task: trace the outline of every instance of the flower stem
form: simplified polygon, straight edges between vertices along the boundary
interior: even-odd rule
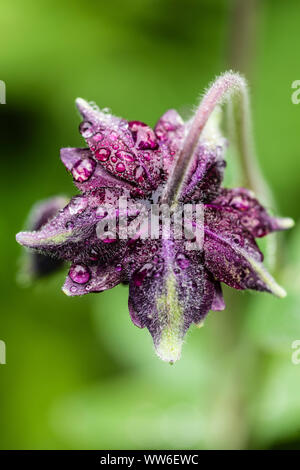
[[[193,166],[195,155],[195,150],[201,136],[203,130],[210,116],[217,105],[221,105],[227,102],[231,103],[233,129],[236,136],[236,142],[242,158],[242,164],[244,172],[247,177],[246,185],[267,199],[269,205],[271,197],[269,192],[260,174],[255,156],[252,135],[247,84],[244,78],[237,73],[230,71],[218,77],[205,94],[199,106],[193,119],[181,150],[174,164],[172,173],[168,184],[163,195],[163,202],[167,202],[172,205],[177,201],[182,193],[186,179],[190,174]]]

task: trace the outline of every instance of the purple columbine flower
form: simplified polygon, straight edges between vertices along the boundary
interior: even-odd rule
[[[227,143],[221,133],[219,126],[219,105],[226,101],[233,102],[237,98],[247,106],[246,83],[239,75],[229,72],[217,79],[207,92],[193,118],[185,123],[175,110],[169,110],[159,119],[154,129],[139,121],[127,121],[100,110],[82,99],[77,99],[76,104],[83,118],[79,130],[87,144],[87,148],[62,148],[61,160],[71,174],[80,194],[73,197],[63,209],[58,204],[56,214],[49,214],[50,200],[45,206],[45,214],[40,213],[40,221],[33,232],[19,232],[16,241],[35,252],[70,262],[71,266],[62,291],[71,296],[103,291],[122,283],[129,283],[129,311],[134,324],[142,328],[147,327],[151,333],[157,353],[164,361],[173,362],[179,358],[184,335],[192,323],[201,324],[209,310],[221,310],[225,308],[221,287],[221,281],[236,289],[250,289],[269,292],[281,297],[286,294],[262,265],[263,256],[254,239],[274,231],[286,229],[293,225],[292,219],[271,217],[250,190],[242,188],[226,189],[221,187],[225,165],[224,154]],[[113,216],[100,209],[108,205],[114,208],[117,221],[121,218],[119,202],[125,193],[127,202],[126,216],[133,218],[130,207],[141,200],[144,204],[167,204],[171,213],[185,204],[200,204],[203,208],[202,230],[203,240],[201,249],[188,250],[185,238],[178,239],[172,234],[167,238],[144,237],[141,229],[128,239],[121,237],[116,223],[116,231],[101,238],[97,232],[98,222],[106,218],[108,223]],[[245,161],[249,160],[245,120],[239,116]]]

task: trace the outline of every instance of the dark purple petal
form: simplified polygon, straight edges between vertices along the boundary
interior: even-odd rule
[[[254,196],[252,192],[243,188],[235,188],[233,189],[222,189],[220,194],[212,203],[217,208],[224,213],[224,217],[226,217],[226,212],[237,213],[241,224],[247,230],[255,237],[262,237],[273,231],[285,230],[293,226],[293,220],[289,218],[278,218],[270,216],[265,209]]]
[[[224,150],[224,146],[211,146],[201,143],[196,150],[197,159],[191,175],[186,183],[185,189],[183,193],[183,201],[199,201],[206,203],[216,198],[219,193],[221,184],[223,179],[224,171],[226,164],[223,157]]]
[[[122,248],[122,244],[117,241],[110,243],[106,243],[106,240],[99,239],[96,231],[98,222],[104,219],[103,207],[108,203],[114,208],[113,204],[118,202],[121,193],[116,190],[105,190],[103,189],[91,192],[87,195],[73,197],[68,205],[38,231],[28,232],[20,232],[17,236],[17,241],[22,245],[37,251],[54,257],[71,261],[75,259],[82,262],[96,261],[101,258],[108,259],[114,258]]]
[[[185,133],[185,126],[184,122],[179,114],[175,110],[171,109],[164,113],[158,121],[155,127],[155,133],[158,139],[162,150],[163,156],[163,163],[165,172],[168,174],[171,170],[176,154],[179,152],[182,145]]]
[[[214,292],[214,296],[211,308],[211,310],[215,311],[219,311],[224,310],[226,306],[225,303],[222,292],[222,288],[220,282],[215,281],[214,284],[214,288],[215,288]]]
[[[94,158],[101,167],[107,172],[122,181],[129,183],[140,190],[142,195],[157,187],[161,180],[162,159],[163,155],[159,147],[157,138],[153,130],[145,124],[139,121],[132,121],[128,122],[103,111],[95,109],[82,99],[77,99],[77,105],[79,110],[85,121],[80,124],[80,132],[88,144]]]
[[[235,212],[221,211],[215,207],[206,207],[205,214],[204,247],[205,253],[205,264],[207,268],[214,276],[219,281],[223,282],[236,289],[254,289],[254,290],[271,292],[281,297],[285,295],[284,291],[275,281],[265,269],[262,264],[262,254],[256,244],[253,236],[244,228],[239,219],[240,215]]]
[[[71,148],[63,148],[60,153],[61,159],[65,166],[72,174],[74,182],[80,191],[84,192],[101,187],[127,189],[130,191],[134,191],[135,187],[131,184],[125,181],[122,181],[105,170],[101,164],[97,164],[97,158],[93,158],[93,154],[89,149]],[[85,165],[90,168],[90,175],[86,180],[82,180],[78,171],[78,167],[84,169]],[[90,165],[89,161],[94,161],[94,164]]]
[[[113,263],[108,265],[99,264],[88,266],[82,263],[73,263],[71,266],[62,290],[66,295],[71,296],[86,295],[84,294],[101,292],[114,287],[123,281],[122,274],[116,267],[119,265]]]
[[[180,245],[169,240],[165,240],[160,242],[160,250],[147,259],[146,263],[135,266],[130,275],[129,308],[132,320],[139,328],[147,327],[152,335],[155,347],[159,356],[165,361],[173,362],[179,359],[184,336],[191,323],[200,323],[204,318],[211,307],[214,293],[214,283],[200,261],[198,252],[185,253]]]
[[[35,252],[26,251],[22,259],[22,267],[20,275],[20,280],[23,282],[30,282],[35,279],[45,276],[54,272],[60,268],[63,264],[62,260],[57,259]],[[59,210],[63,208],[68,202],[67,198],[59,196],[61,197],[54,197],[41,202],[34,206],[30,214],[26,225],[29,230],[39,230],[57,214]]]

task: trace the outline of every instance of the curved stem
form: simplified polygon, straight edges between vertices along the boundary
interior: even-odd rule
[[[247,184],[250,189],[257,190],[267,198],[270,204],[270,194],[260,174],[254,152],[249,106],[248,89],[245,79],[237,73],[230,71],[218,77],[205,94],[196,112],[186,137],[181,151],[174,164],[172,173],[163,195],[163,201],[172,204],[176,203],[182,192],[186,179],[189,175],[194,162],[194,153],[202,132],[210,116],[217,105],[221,105],[227,102],[232,102],[233,120],[233,128],[235,132],[237,145],[241,154],[244,170],[247,177]]]
[[[232,100],[228,103],[229,119],[228,118],[230,135],[229,137],[232,144],[236,146],[240,159],[244,181],[244,185],[249,189],[253,190],[260,198],[263,204],[268,207],[271,206],[274,208],[274,199],[268,186],[262,176],[256,156],[253,139],[248,90],[246,85],[246,89],[242,90],[241,100],[238,96],[233,96]]]

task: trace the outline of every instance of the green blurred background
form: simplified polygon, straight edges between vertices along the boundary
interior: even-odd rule
[[[7,83],[7,105],[0,105],[1,167],[1,274],[0,337],[7,345],[7,365],[0,365],[0,449],[69,449],[260,448],[300,448],[300,367],[291,363],[292,342],[300,338],[300,232],[296,227],[282,238],[281,266],[275,275],[288,291],[287,299],[278,300],[266,294],[244,293],[225,290],[226,311],[210,313],[203,329],[192,328],[186,339],[181,360],[172,367],[156,358],[148,332],[132,326],[127,309],[127,288],[119,287],[105,293],[78,298],[67,298],[60,290],[66,270],[27,289],[18,286],[16,278],[21,250],[15,241],[15,233],[21,229],[34,201],[58,194],[73,195],[76,189],[59,160],[59,147],[84,145],[77,130],[79,119],[73,101],[79,95],[128,119],[139,119],[153,125],[166,108],[175,107],[185,115],[197,101],[199,95],[216,75],[232,66],[246,74],[250,82],[255,134],[260,164],[277,201],[277,213],[298,219],[300,212],[300,107],[291,103],[292,81],[300,79],[299,38],[300,5],[298,0],[251,0],[239,1],[205,0],[148,0],[74,1],[0,0],[0,79]]]

